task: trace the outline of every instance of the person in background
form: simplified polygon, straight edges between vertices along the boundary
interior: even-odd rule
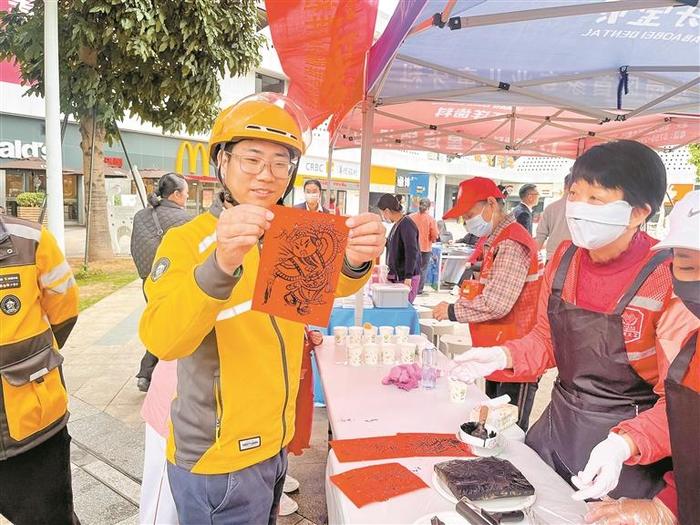
[[[162,176],[158,181],[154,192],[148,196],[148,206],[134,214],[133,225],[131,240],[131,254],[140,277],[144,283],[150,274],[157,249],[164,235],[169,229],[186,223],[191,217],[185,208],[188,197],[188,184],[182,175],[170,172]],[[136,376],[138,389],[145,393],[149,388],[153,371],[158,361],[147,349],[141,361],[139,371]]]
[[[328,207],[329,213],[336,215],[341,215],[339,207],[337,205],[335,196],[331,196],[329,200],[329,205]]]
[[[667,485],[652,499],[618,499],[589,504],[589,512],[586,517],[586,523],[650,525],[671,525],[696,523],[700,514],[700,448],[698,444],[698,431],[700,427],[700,338],[697,330],[688,335],[684,329],[670,334],[678,339],[678,344],[682,349],[670,365],[666,381],[666,409],[670,440],[663,444],[673,457],[674,470],[663,477]],[[673,286],[675,295],[668,309],[670,319],[676,318],[675,324],[681,327],[688,310],[696,317],[700,319],[700,191],[696,190],[687,194],[674,208],[670,216],[670,229],[666,238],[654,246],[654,250],[673,249]]]
[[[329,210],[322,205],[322,187],[320,181],[313,179],[309,179],[304,182],[303,190],[304,190],[305,201],[294,206],[296,208],[314,212],[330,213]]]
[[[79,524],[74,512],[71,479],[70,448],[71,438],[67,429],[69,414],[67,407],[68,397],[62,371],[63,358],[58,351],[63,347],[77,320],[78,312],[78,288],[71,269],[52,234],[40,224],[8,216],[0,216],[0,368],[2,372],[2,386],[0,396],[0,514],[16,525],[44,524],[51,525]]]
[[[5,215],[6,211],[5,207],[1,206],[0,207],[0,215]]]
[[[421,275],[419,237],[419,231],[414,221],[407,219],[403,212],[400,204],[395,196],[391,194],[385,194],[380,197],[377,206],[384,221],[393,223],[393,225],[386,241],[387,251],[386,263],[389,269],[388,281],[402,283],[410,287],[409,302],[413,303],[418,291]]]
[[[565,214],[568,195],[571,184],[571,173],[564,178],[564,192],[562,197],[545,208],[538,226],[535,238],[540,249],[542,249],[546,241],[547,262],[552,259],[557,248],[563,241],[570,240],[571,238]]]
[[[432,253],[432,244],[439,239],[439,233],[437,224],[435,220],[428,212],[431,206],[431,201],[425,197],[419,200],[419,212],[408,215],[418,227],[419,235],[419,246],[421,254],[420,267],[421,265],[420,281],[418,291],[418,295],[423,294],[424,287],[426,276]]]
[[[527,335],[498,346],[473,349],[455,358],[460,364],[452,372],[465,382],[493,374],[513,381],[525,376],[540,375],[552,367],[559,369],[548,408],[526,435],[526,443],[563,478],[580,490],[572,496],[579,500],[603,498],[609,492],[612,497],[651,498],[663,487],[663,475],[668,469],[668,431],[664,382],[670,362],[679,351],[678,338],[696,331],[700,323],[690,312],[669,315],[673,292],[669,252],[651,250],[657,241],[640,229],[648,217],[655,215],[663,201],[667,186],[665,166],[657,153],[639,142],[623,140],[594,146],[578,158],[572,169],[572,182],[565,212],[573,240],[562,244],[546,269],[535,325]]]
[[[480,346],[497,344],[526,335],[535,323],[536,307],[541,278],[537,247],[533,239],[511,214],[506,213],[503,194],[492,180],[478,177],[461,182],[455,206],[444,215],[444,219],[464,217],[466,231],[484,239],[484,256],[478,281],[467,281],[470,285],[468,290],[464,288],[460,298],[455,304],[440,303],[433,310],[433,317],[439,320],[450,320],[469,324],[473,345]],[[537,388],[538,374],[516,382],[487,381],[486,392],[491,398],[507,394],[519,408],[518,423],[525,431],[528,427],[529,417]]]
[[[293,189],[299,161],[308,147],[311,136],[309,121],[294,102],[279,93],[258,93],[222,110],[214,123],[209,142],[209,160],[214,164],[221,189],[209,210],[180,227],[169,230],[157,251],[155,264],[145,287],[148,300],[138,328],[141,340],[159,359],[178,360],[177,393],[171,408],[170,433],[167,446],[168,476],[180,523],[272,524],[276,521],[287,468],[287,446],[293,436],[304,339],[304,324],[280,319],[250,309],[255,281],[260,269],[260,240],[276,218],[273,211]],[[371,275],[372,261],[385,247],[385,230],[376,214],[366,213],[348,218],[349,237],[335,295],[346,296],[361,290]]]
[[[311,330],[307,328],[305,332],[304,352],[302,358],[301,372],[299,389],[296,400],[295,431],[294,436],[287,447],[288,452],[297,456],[302,455],[304,450],[310,447],[314,407],[313,396],[313,375],[311,361],[314,350],[323,343],[323,335],[318,330]],[[285,494],[298,490],[300,485],[297,480],[287,474],[283,489],[284,493],[281,497],[279,515],[284,516],[292,514],[298,510],[299,506],[293,499]]]
[[[169,433],[170,407],[177,390],[177,361],[158,361],[153,371],[150,386],[146,394],[141,410],[141,416],[145,423],[145,435],[144,460],[139,509],[139,523],[144,525],[148,524],[159,525],[173,525],[178,523],[177,511],[168,480],[166,450],[167,438]]]
[[[453,234],[447,230],[445,221],[441,220],[436,221],[438,227],[439,235],[439,239],[441,243],[449,243],[453,241]]]
[[[519,195],[521,202],[514,208],[512,212],[517,222],[523,226],[527,231],[532,236],[533,209],[537,206],[539,199],[539,193],[535,184],[524,184],[519,191]]]

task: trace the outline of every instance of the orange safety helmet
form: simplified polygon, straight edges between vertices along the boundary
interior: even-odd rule
[[[290,148],[292,155],[292,161],[298,161],[299,157],[304,154],[311,141],[311,130],[309,122],[301,109],[289,98],[281,94],[264,92],[244,98],[235,104],[221,111],[212,128],[209,143],[209,159],[216,166],[218,152],[221,147],[229,143],[247,139],[263,140],[277,143]]]

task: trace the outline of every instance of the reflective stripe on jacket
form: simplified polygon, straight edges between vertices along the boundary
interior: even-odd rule
[[[51,437],[64,427],[68,419],[66,390],[61,371],[62,356],[57,351],[65,342],[77,319],[78,307],[78,291],[72,272],[52,235],[38,224],[11,217],[0,217],[0,382],[0,460],[15,456],[30,449]]]

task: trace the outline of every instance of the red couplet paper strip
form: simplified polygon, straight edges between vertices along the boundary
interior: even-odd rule
[[[290,80],[288,96],[302,107],[312,126],[316,127],[333,114],[341,118],[364,96],[365,63],[366,55],[372,43],[379,0],[266,0],[266,8],[272,39],[283,69]]]
[[[426,483],[415,474],[399,463],[388,463],[386,464],[376,465],[355,469],[329,477],[332,482],[359,508],[371,503],[385,501],[398,496],[428,487]]]
[[[339,462],[347,462],[364,461],[410,457],[473,457],[470,447],[459,440],[456,436],[448,434],[414,433],[408,433],[389,436],[340,440],[332,440],[330,444]]]
[[[293,321],[318,326],[327,326],[333,305],[334,295],[344,258],[348,235],[345,217],[276,205],[272,210],[275,215],[270,229],[265,233],[259,269],[251,309]]]

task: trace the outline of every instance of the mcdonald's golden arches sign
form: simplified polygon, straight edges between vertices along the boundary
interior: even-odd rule
[[[182,141],[177,151],[175,165],[175,172],[185,175],[194,175],[209,176],[209,166],[207,149],[204,143],[198,142],[192,143],[188,141]],[[198,173],[197,166],[198,159],[200,159],[201,165],[201,173]],[[184,170],[185,155],[188,162],[187,171]]]

